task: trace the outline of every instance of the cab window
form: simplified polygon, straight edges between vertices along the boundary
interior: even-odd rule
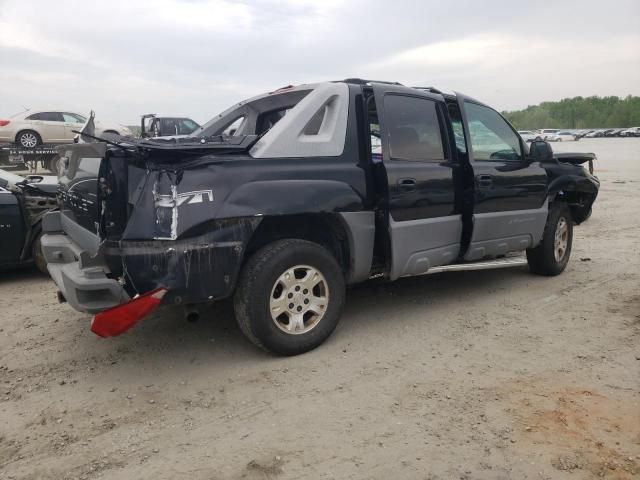
[[[442,135],[435,102],[429,99],[397,95],[387,95],[384,97],[385,121],[387,125],[390,157],[395,160],[401,160],[431,162],[441,162],[446,158],[443,146]]]
[[[469,133],[474,161],[486,161],[497,160],[520,161],[523,157],[519,136],[514,132],[506,121],[496,112],[490,108],[465,101],[465,108],[469,129]]]
[[[44,121],[63,122],[64,120],[62,114],[59,112],[42,112],[40,113],[40,117],[39,119]]]

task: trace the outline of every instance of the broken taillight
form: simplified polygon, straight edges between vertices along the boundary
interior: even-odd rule
[[[9,123],[10,125],[10,120],[0,120],[0,127],[3,127],[8,125]]]
[[[95,315],[91,324],[91,331],[102,337],[108,337],[120,335],[131,328],[143,318],[157,308],[160,304],[162,299],[167,292],[167,288],[158,288],[141,295],[126,303],[106,310]]]

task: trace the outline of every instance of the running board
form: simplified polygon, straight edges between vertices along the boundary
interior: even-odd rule
[[[435,267],[430,268],[425,274],[430,274],[453,271],[462,271],[481,270],[503,268],[513,267],[526,265],[527,261],[525,257],[517,257],[515,258],[503,258],[494,260],[465,263],[453,264]]]

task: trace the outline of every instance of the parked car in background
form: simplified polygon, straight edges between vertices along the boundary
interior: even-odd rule
[[[535,140],[546,140],[549,135],[556,133],[560,130],[557,129],[539,129],[536,131],[536,135]]]
[[[620,136],[623,137],[639,137],[640,135],[640,127],[631,127],[620,132]]]
[[[191,119],[186,117],[168,117],[158,116],[154,114],[147,114],[142,116],[140,136],[144,138],[151,138],[179,136],[184,136],[189,135],[200,127],[198,123]]]
[[[604,134],[605,130],[600,129],[598,130],[594,130],[584,136],[587,138],[599,138],[604,136]]]
[[[85,115],[60,110],[56,111],[52,110],[42,111],[27,110],[27,111],[17,114],[5,120],[0,120],[0,143],[12,143],[25,148],[32,148],[42,144],[58,144],[71,143],[76,135],[73,131],[81,129],[87,119]],[[108,134],[127,136],[132,135],[131,129],[123,125],[95,122],[96,130],[96,135],[101,136]]]
[[[525,142],[531,142],[535,140],[537,136],[536,135],[534,131],[526,130],[520,130],[522,131],[517,131]]]
[[[579,140],[578,135],[573,132],[569,131],[560,131],[553,134],[547,135],[546,141],[553,142],[571,141],[575,141]]]
[[[20,266],[34,263],[41,272],[47,273],[46,263],[42,254],[40,239],[42,234],[41,221],[45,213],[57,207],[56,195],[57,187],[57,177],[31,175],[26,178],[0,169],[0,236],[2,240],[2,247],[0,251],[0,268]]]
[[[620,136],[620,133],[625,129],[617,128],[615,129],[611,129],[605,132],[604,136],[607,137],[616,137]]]
[[[585,137],[590,133],[594,131],[590,129],[584,129],[577,132],[577,136],[580,138],[583,138]]]

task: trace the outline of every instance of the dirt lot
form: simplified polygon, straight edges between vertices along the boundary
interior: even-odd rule
[[[0,273],[0,479],[82,478],[221,479],[629,479],[640,476],[640,139],[604,139],[609,154],[600,153],[592,144],[580,142],[581,149],[596,149],[601,159],[598,174],[604,182],[592,219],[575,230],[573,257],[565,274],[554,278],[532,277],[526,268],[436,275],[384,285],[364,285],[349,291],[344,318],[332,338],[318,350],[296,358],[276,358],[253,348],[240,334],[227,303],[207,309],[200,323],[185,323],[179,311],[163,311],[120,338],[103,340],[89,332],[88,317],[56,303],[54,284],[30,270]]]

